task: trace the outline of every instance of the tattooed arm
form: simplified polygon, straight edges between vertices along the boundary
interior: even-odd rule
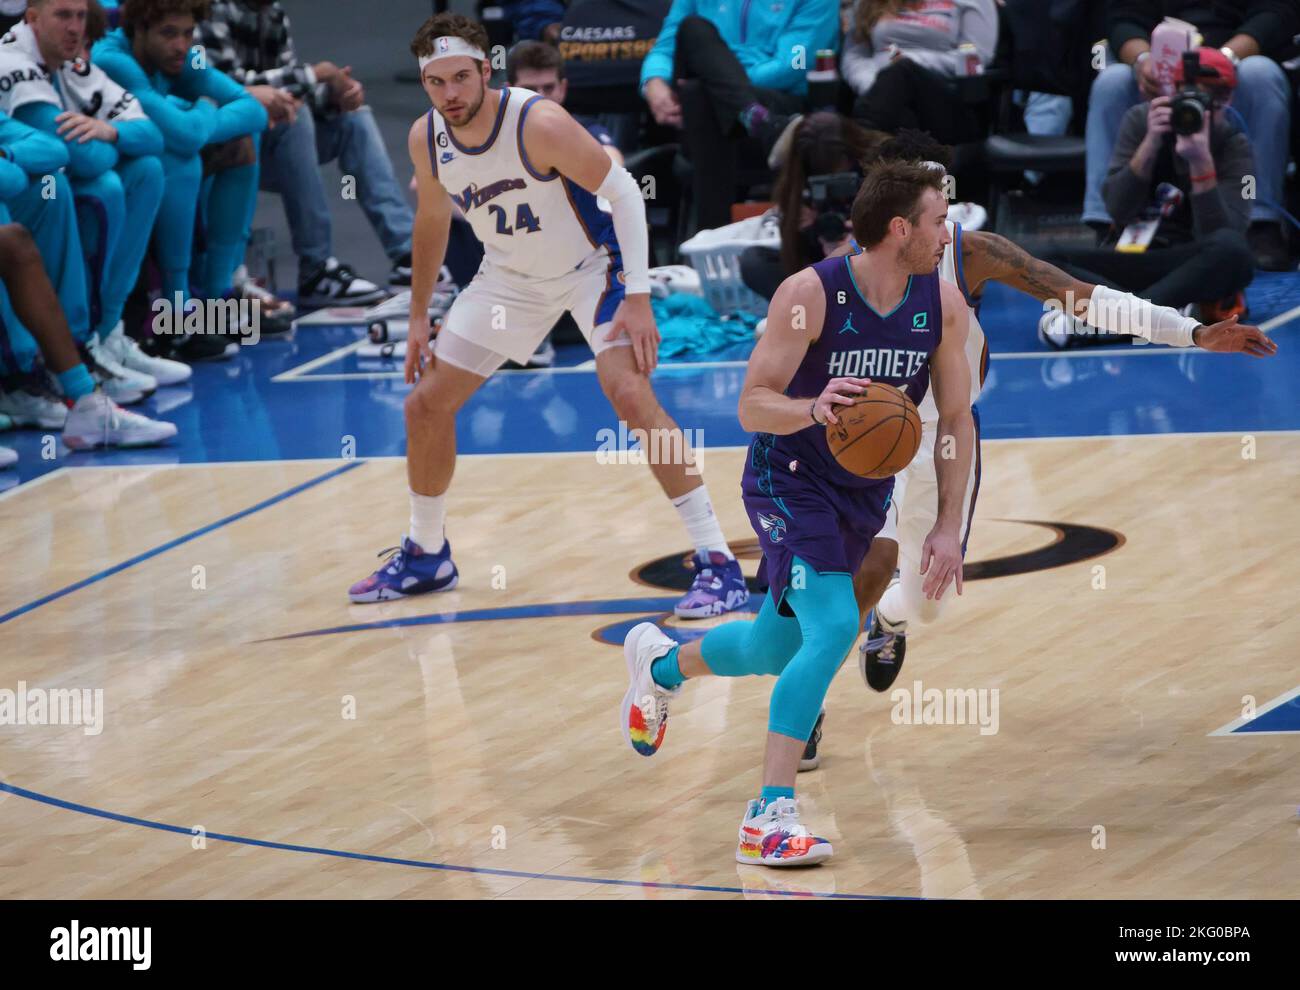
[[[1277,345],[1255,326],[1237,324],[1236,316],[1206,327],[1168,307],[1156,306],[1134,295],[1087,283],[1033,256],[1001,235],[981,231],[963,232],[961,240],[962,268],[970,295],[975,299],[986,281],[994,280],[1019,290],[1042,302],[1053,302],[1057,309],[1069,311],[1094,327],[1116,334],[1132,334],[1159,343],[1200,347],[1206,350],[1226,353],[1241,352],[1262,358],[1274,355]],[[1095,294],[1101,305],[1090,306]]]
[[[1063,309],[1070,298],[1074,299],[1074,313],[1082,318],[1086,314],[1087,300],[1091,297],[1094,285],[1083,282],[1054,266],[1036,258],[1006,238],[996,234],[982,231],[963,231],[961,239],[962,266],[971,296],[977,297],[986,281],[997,281],[1019,290],[1042,302],[1053,300]]]

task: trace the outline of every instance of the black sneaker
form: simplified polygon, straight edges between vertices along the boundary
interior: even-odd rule
[[[171,356],[178,360],[191,364],[200,362],[222,360],[235,356],[239,350],[238,338],[233,338],[225,334],[209,334],[196,333],[187,335],[174,344],[171,350]]]
[[[408,252],[395,261],[389,275],[388,283],[390,287],[400,289],[410,289],[412,282],[412,254]]]
[[[822,733],[822,729],[825,713],[824,707],[820,712],[807,743],[798,768],[799,772],[813,771],[820,766],[820,758],[818,752],[818,747]]]
[[[906,623],[902,624],[893,632],[886,632],[881,625],[878,612],[873,610],[866,638],[859,648],[859,669],[865,683],[876,692],[884,692],[893,684],[899,673],[905,657],[906,641]]]
[[[303,307],[348,306],[368,306],[376,304],[389,296],[388,292],[360,277],[348,266],[331,257],[313,271],[306,271],[300,275],[298,304]]]

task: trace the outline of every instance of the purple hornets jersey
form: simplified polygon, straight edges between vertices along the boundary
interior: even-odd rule
[[[894,479],[863,479],[843,469],[828,450],[825,425],[811,424],[793,435],[755,434],[742,478],[742,498],[764,553],[760,574],[766,577],[773,600],[784,615],[789,611],[784,598],[794,560],[800,558],[820,573],[855,573],[884,522]],[[831,378],[860,377],[895,385],[919,405],[929,386],[929,361],[941,338],[942,320],[939,274],[910,277],[903,299],[889,314],[878,314],[860,293],[846,257],[836,257],[813,265],[826,293],[826,316],[817,341],[809,348],[787,389],[787,395],[810,398],[820,395]]]
[[[859,377],[896,386],[919,407],[929,387],[929,359],[943,336],[939,272],[909,278],[903,299],[890,313],[878,314],[859,290],[847,257],[827,259],[812,266],[822,282],[826,297],[825,319],[820,335],[808,351],[787,388],[787,395],[812,398],[819,396],[833,377]],[[795,459],[837,485],[860,488],[881,485],[881,481],[861,478],[843,469],[828,450],[824,427],[813,425],[795,434],[773,438],[774,451],[786,459]]]

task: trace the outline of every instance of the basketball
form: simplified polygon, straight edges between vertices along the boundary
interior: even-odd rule
[[[835,411],[840,423],[826,425],[828,447],[840,465],[852,474],[871,479],[887,479],[901,471],[912,461],[919,447],[921,438],[921,423],[917,407],[902,391],[888,384],[871,382],[851,406],[840,407]]]

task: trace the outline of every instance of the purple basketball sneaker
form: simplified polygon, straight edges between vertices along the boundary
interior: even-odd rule
[[[442,549],[436,553],[427,553],[417,544],[405,537],[401,545],[381,552],[380,556],[389,555],[388,564],[348,589],[350,598],[353,603],[370,603],[384,601],[431,592],[451,590],[457,585],[458,573],[452,560],[449,541],[445,541]]]
[[[743,608],[749,602],[749,593],[739,562],[713,550],[706,556],[697,553],[693,559],[696,574],[690,590],[675,606],[674,611],[678,618],[704,618]]]

